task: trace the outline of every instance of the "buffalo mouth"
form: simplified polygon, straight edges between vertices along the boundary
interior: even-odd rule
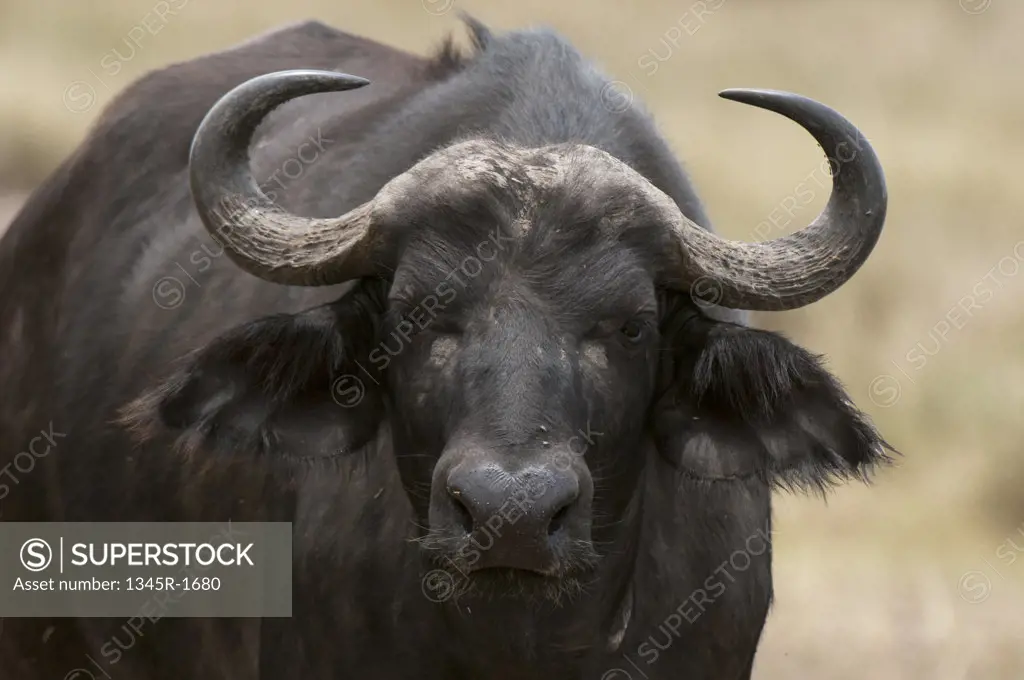
[[[550,560],[540,564],[530,562],[522,563],[487,554],[486,545],[469,536],[457,538],[429,534],[419,540],[424,566],[422,589],[427,598],[437,602],[471,598],[502,599],[558,604],[578,598],[595,578],[600,559],[591,542],[582,540],[567,542],[550,551]]]

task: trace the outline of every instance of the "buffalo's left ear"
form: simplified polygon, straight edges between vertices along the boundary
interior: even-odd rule
[[[666,348],[662,371],[663,391],[653,413],[655,440],[661,454],[688,474],[706,480],[725,480],[757,476],[772,484],[787,487],[819,489],[852,478],[866,479],[873,466],[889,461],[886,451],[894,451],[880,436],[867,417],[855,407],[837,380],[822,366],[820,358],[795,345],[779,334],[712,320],[691,309],[674,313],[665,323],[662,335]]]
[[[384,414],[381,390],[374,375],[363,369],[367,353],[373,345],[381,306],[380,286],[362,281],[337,301],[293,314],[274,314],[231,329],[182,360],[177,369],[158,386],[128,405],[122,412],[122,423],[135,431],[141,442],[159,436],[172,437],[178,450],[187,454],[262,455],[280,461],[322,460],[361,450],[374,438]]]

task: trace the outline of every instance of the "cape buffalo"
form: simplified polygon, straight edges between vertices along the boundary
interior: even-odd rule
[[[889,457],[889,447],[816,357],[776,334],[748,327],[741,310],[789,310],[818,301],[848,280],[869,256],[885,221],[886,191],[881,167],[866,138],[834,110],[801,96],[773,91],[728,90],[723,97],[780,113],[808,130],[834,162],[832,198],[813,224],[795,234],[756,244],[716,237],[682,169],[649,117],[636,104],[609,97],[611,82],[562,38],[546,28],[498,34],[467,18],[474,45],[462,51],[449,42],[424,59],[314,22],[284,28],[234,48],[160,70],[131,85],[108,106],[83,143],[30,198],[0,247],[0,377],[6,393],[0,419],[3,463],[49,426],[56,447],[30,470],[3,479],[5,521],[292,521],[294,529],[294,616],[289,619],[164,619],[139,631],[119,619],[8,619],[0,640],[4,678],[62,678],[91,659],[114,678],[484,678],[497,679],[748,678],[771,600],[770,498],[773,487],[816,489],[866,474]]]

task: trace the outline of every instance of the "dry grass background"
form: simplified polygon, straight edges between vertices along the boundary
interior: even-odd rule
[[[227,46],[286,22],[316,18],[420,53],[459,27],[454,10],[467,10],[499,29],[542,23],[555,26],[648,105],[676,151],[684,158],[717,227],[730,237],[752,240],[785,232],[758,228],[822,162],[818,148],[803,131],[782,118],[717,98],[720,88],[745,86],[787,89],[821,99],[849,116],[873,142],[886,170],[891,198],[887,228],[866,267],[840,291],[806,310],[760,317],[761,325],[784,330],[806,347],[828,355],[831,366],[904,457],[870,487],[848,486],[822,499],[780,495],[777,506],[777,602],[757,662],[756,678],[907,679],[1024,678],[1024,552],[1010,546],[1024,546],[1024,369],[1020,344],[1024,334],[1024,273],[1021,268],[1024,203],[1015,161],[1024,158],[1024,4],[1013,0],[777,0],[631,1],[339,0],[170,0],[177,14],[154,20],[155,0],[0,0],[0,194],[0,211],[9,210],[72,149],[111,96],[147,70]],[[821,189],[788,227],[800,227],[822,207],[827,193]],[[112,77],[100,64],[115,48],[121,71]],[[946,314],[970,294],[979,306],[969,313]],[[124,40],[146,19],[152,29],[134,45]],[[80,109],[85,86],[96,96],[92,107]]]

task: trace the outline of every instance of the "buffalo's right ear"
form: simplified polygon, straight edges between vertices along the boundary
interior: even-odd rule
[[[668,317],[662,335],[665,346],[661,394],[653,413],[656,444],[661,455],[690,476],[712,482],[757,477],[774,486],[824,489],[827,485],[852,478],[866,478],[872,468],[887,461],[890,448],[818,358],[778,334],[733,323],[712,320],[698,311],[682,305]]]
[[[375,343],[382,302],[381,287],[374,282],[360,282],[338,301],[295,314],[276,314],[236,327],[185,358],[178,370],[155,389],[125,407],[121,421],[136,431],[142,439],[171,434],[182,452],[258,454],[284,460],[329,458],[362,449],[377,432],[383,412],[382,396],[375,381],[381,378],[365,371],[365,358]]]

